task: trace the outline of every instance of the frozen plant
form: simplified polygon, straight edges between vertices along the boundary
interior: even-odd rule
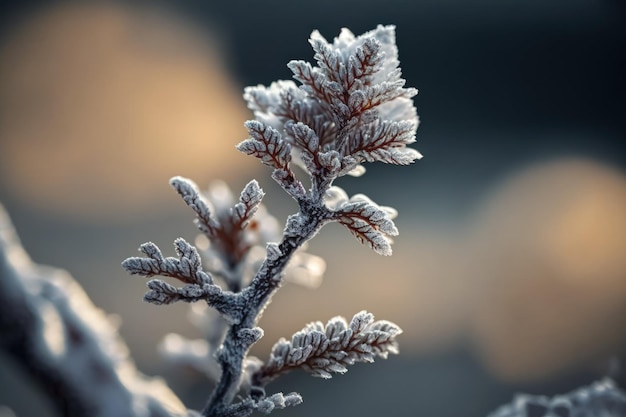
[[[375,321],[372,314],[362,310],[349,321],[339,317],[307,325],[289,340],[281,339],[274,346],[267,361],[247,357],[250,347],[264,335],[257,325],[259,317],[283,282],[297,269],[312,280],[324,269],[319,259],[299,250],[328,222],[339,222],[360,241],[381,255],[391,255],[391,237],[399,234],[393,220],[395,210],[377,204],[361,193],[348,198],[346,191],[332,184],[339,176],[364,174],[364,162],[381,162],[406,166],[422,156],[417,151],[406,146],[414,142],[418,119],[412,99],[418,90],[406,87],[399,70],[394,26],[380,26],[356,38],[347,28],[330,44],[315,30],[310,37],[316,65],[294,59],[288,65],[299,85],[292,81],[278,81],[270,85],[246,88],[244,96],[256,119],[245,123],[250,136],[236,147],[239,151],[257,158],[272,169],[272,178],[298,203],[299,211],[289,216],[277,241],[267,241],[276,222],[260,207],[264,193],[255,179],[245,186],[237,202],[231,205],[227,189],[220,185],[205,196],[189,179],[175,177],[169,182],[196,215],[196,224],[209,245],[205,252],[179,237],[174,243],[177,257],[165,257],[155,243],[143,243],[139,249],[145,256],[125,259],[123,266],[128,272],[146,277],[161,276],[177,279],[185,285],[178,287],[159,279],[150,279],[144,301],[156,304],[203,301],[221,317],[208,332],[206,343],[169,336],[163,348],[175,356],[186,357],[211,374],[209,363],[213,355],[219,366],[219,378],[204,410],[202,416],[247,416],[257,410],[263,413],[301,403],[303,399],[296,393],[266,395],[267,384],[285,372],[300,369],[322,378],[347,371],[347,366],[359,362],[368,362],[398,351],[396,337],[402,330],[390,321]],[[300,180],[301,171],[308,176],[307,186]],[[198,343],[199,349],[190,348],[189,343]]]
[[[503,405],[489,415],[488,417],[622,417],[626,415],[626,394],[616,386],[611,379],[607,378],[587,386],[582,387],[564,395],[558,395],[551,398],[545,396],[520,394],[509,404]]]
[[[289,217],[282,231],[260,203],[264,194],[255,180],[246,185],[237,202],[223,184],[214,184],[206,196],[190,181],[176,176],[170,183],[196,214],[202,238],[197,241],[200,249],[180,238],[175,241],[176,258],[166,257],[153,242],[140,245],[145,257],[128,259],[122,263],[129,272],[145,276],[163,275],[184,282],[181,288],[157,279],[149,280],[146,301],[158,304],[203,301],[210,311],[192,308],[194,322],[206,330],[206,340],[187,341],[176,335],[167,336],[161,348],[176,360],[184,360],[218,380],[202,416],[248,416],[256,410],[265,413],[302,402],[299,393],[265,395],[265,386],[284,373],[299,369],[323,378],[348,371],[346,366],[397,353],[398,326],[388,321],[375,321],[371,313],[359,312],[349,321],[339,317],[309,324],[290,338],[278,340],[266,361],[247,356],[250,347],[264,334],[256,322],[275,291],[287,280],[316,286],[325,267],[322,260],[301,250],[325,223],[337,221],[379,254],[391,255],[391,236],[397,235],[393,209],[379,206],[363,195],[349,196],[332,182],[340,176],[362,174],[364,161],[407,165],[421,156],[407,145],[413,142],[418,120],[411,99],[417,90],[404,88],[398,65],[393,26],[381,27],[356,38],[347,29],[330,45],[315,31],[310,39],[318,66],[295,60],[289,64],[301,86],[286,81],[246,89],[245,97],[258,120],[246,123],[251,137],[237,147],[273,168],[272,177],[298,202],[299,212]],[[6,213],[0,208],[0,347],[23,367],[40,386],[58,413],[67,416],[114,417],[199,416],[198,412],[187,409],[161,379],[146,377],[137,370],[113,320],[96,307],[78,284],[67,272],[33,263],[22,247]],[[309,177],[306,188],[291,168],[298,164]]]

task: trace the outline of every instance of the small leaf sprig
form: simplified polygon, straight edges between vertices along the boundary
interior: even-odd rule
[[[250,137],[237,145],[239,151],[257,158],[272,169],[272,178],[298,203],[299,211],[289,216],[278,241],[270,241],[258,225],[271,217],[258,218],[264,193],[255,180],[248,182],[234,206],[204,195],[191,180],[174,177],[170,183],[196,215],[196,225],[210,243],[208,261],[202,262],[198,250],[180,237],[175,243],[177,258],[165,258],[157,246],[149,242],[139,247],[146,257],[134,257],[123,261],[123,267],[131,273],[148,277],[159,275],[176,279],[186,284],[179,288],[158,279],[149,280],[145,300],[157,304],[204,301],[224,318],[226,325],[217,337],[212,337],[215,349],[210,350],[222,371],[202,416],[248,416],[256,410],[267,414],[275,409],[298,404],[302,401],[298,393],[265,395],[265,386],[278,376],[299,368],[323,378],[347,371],[346,366],[358,362],[369,362],[397,351],[396,337],[402,330],[389,321],[375,321],[370,313],[357,313],[349,323],[337,316],[325,325],[319,322],[310,324],[287,341],[283,339],[275,345],[267,363],[248,359],[249,348],[264,335],[257,324],[260,314],[289,274],[288,265],[302,254],[301,249],[328,222],[339,222],[358,239],[380,255],[391,255],[391,237],[399,233],[393,221],[395,209],[378,205],[361,193],[349,198],[345,191],[332,183],[344,175],[363,175],[363,163],[380,162],[397,165],[407,165],[422,157],[417,151],[407,146],[414,142],[418,121],[412,98],[418,90],[406,87],[399,70],[394,26],[380,26],[357,37],[345,28],[330,44],[315,30],[309,39],[317,66],[297,59],[288,64],[296,81],[279,81],[270,85],[245,88],[244,98],[257,119],[245,123]],[[304,187],[293,166],[301,167],[308,176],[310,187]],[[260,259],[253,255],[265,240],[264,256]],[[235,399],[244,382],[248,383],[245,396]]]
[[[389,353],[398,353],[398,345],[395,337],[402,332],[398,326],[388,321],[374,321],[374,315],[365,311],[361,311],[355,315],[349,323],[342,317],[338,316],[328,321],[326,325],[319,321],[308,324],[305,328],[293,335],[290,342],[281,338],[272,349],[269,360],[252,375],[253,386],[261,387],[281,375],[295,369],[301,369],[317,377],[328,379],[332,377],[332,373],[342,374],[347,372],[347,365],[352,365],[358,362],[372,363],[376,356],[386,358]]]
[[[604,378],[589,385],[578,388],[568,393],[551,397],[540,395],[517,394],[512,402],[501,406],[486,417],[521,417],[530,416],[545,417],[560,416],[593,417],[597,416],[608,417],[618,417],[626,415],[626,392],[619,388],[611,378]]]

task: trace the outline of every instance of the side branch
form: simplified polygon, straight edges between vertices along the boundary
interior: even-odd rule
[[[301,369],[315,376],[327,379],[332,377],[332,373],[347,373],[347,366],[360,362],[373,362],[376,356],[386,358],[389,353],[398,354],[398,347],[396,336],[403,332],[397,325],[384,320],[375,322],[372,314],[362,311],[355,315],[349,324],[343,317],[336,317],[330,320],[325,326],[320,322],[311,323],[292,337],[291,341],[282,339],[274,345],[268,362],[259,369],[251,378],[253,387],[259,391],[268,383],[279,376],[292,370]]]

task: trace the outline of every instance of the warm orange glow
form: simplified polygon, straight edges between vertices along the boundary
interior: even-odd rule
[[[626,178],[620,173],[595,164],[581,161],[564,161],[534,168],[507,183],[486,206],[482,220],[478,223],[477,260],[474,272],[482,276],[483,291],[474,316],[474,329],[478,346],[488,365],[498,374],[508,379],[524,379],[544,376],[565,368],[575,367],[608,357],[625,346],[623,324],[626,317]]]
[[[277,295],[261,321],[266,334],[256,349],[262,357],[279,336],[289,336],[311,320],[324,320],[339,314],[349,317],[363,308],[399,324],[405,332],[399,338],[403,354],[431,351],[470,341],[493,372],[509,381],[537,378],[591,363],[626,348],[624,329],[626,318],[626,178],[623,173],[589,161],[563,160],[531,167],[502,183],[461,231],[420,230],[409,207],[399,207],[399,233],[392,258],[377,257],[336,224],[328,227],[311,243],[311,253],[324,257],[327,268],[323,284],[314,291],[287,284]],[[169,14],[110,3],[67,3],[46,9],[16,26],[0,50],[0,182],[24,205],[39,206],[45,211],[98,222],[171,206],[192,217],[166,183],[174,175],[188,176],[203,187],[215,179],[251,179],[262,164],[237,152],[233,146],[247,136],[242,122],[250,117],[241,98],[242,89],[231,80],[207,35]],[[154,332],[161,331],[161,326],[151,323]],[[379,203],[395,205],[392,199]]]
[[[29,18],[16,28],[0,51],[0,161],[3,181],[21,198],[51,210],[91,217],[107,217],[153,206],[158,194],[168,196],[167,181],[173,174],[192,177],[201,184],[217,177],[223,178],[245,172],[253,163],[237,153],[233,146],[247,136],[242,122],[249,117],[241,97],[241,87],[234,85],[206,34],[190,29],[191,25],[163,12],[135,9],[111,3],[70,3],[47,9]]]

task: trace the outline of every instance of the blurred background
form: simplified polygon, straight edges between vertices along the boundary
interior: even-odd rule
[[[410,416],[483,416],[521,391],[547,395],[562,393],[610,374],[626,386],[626,316],[626,202],[625,97],[626,6],[619,0],[482,0],[288,1],[66,2],[29,0],[0,5],[0,202],[7,207],[24,245],[36,262],[66,268],[84,287],[97,306],[122,318],[121,330],[142,372],[163,375],[189,408],[202,408],[211,388],[200,376],[169,368],[158,355],[156,344],[169,331],[200,338],[186,318],[187,305],[160,307],[141,303],[146,280],[126,275],[119,263],[149,239],[166,250],[176,237],[194,238],[192,214],[166,183],[172,175],[188,176],[204,187],[215,179],[225,179],[236,193],[254,176],[266,190],[266,206],[282,220],[297,207],[269,178],[269,170],[233,149],[246,135],[242,122],[251,117],[241,97],[243,87],[291,77],[285,63],[292,59],[313,60],[307,36],[316,28],[330,41],[344,26],[359,34],[380,24],[395,24],[404,78],[421,92],[415,99],[421,121],[415,146],[426,157],[410,167],[368,165],[365,177],[338,181],[351,194],[363,191],[378,203],[399,209],[393,257],[379,258],[338,227],[329,226],[311,243],[309,251],[327,259],[327,272],[321,287],[313,291],[289,284],[279,292],[261,320],[266,335],[253,352],[264,359],[277,338],[290,335],[311,321],[368,310],[403,327],[400,355],[369,366],[355,366],[346,374],[325,382],[297,372],[276,382],[268,390],[299,391],[306,401],[292,415],[387,415]],[[52,416],[45,399],[8,357],[0,354],[0,405],[10,406],[19,416]]]

